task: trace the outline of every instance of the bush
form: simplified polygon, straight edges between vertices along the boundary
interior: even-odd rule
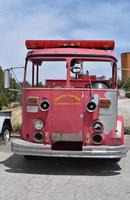
[[[6,95],[2,93],[1,92],[0,99],[0,106],[2,109],[2,106],[8,106],[8,100]]]
[[[130,127],[125,127],[124,132],[124,134],[129,135],[130,135]]]
[[[19,133],[20,132],[21,124],[17,124],[13,125],[13,133]]]
[[[16,107],[18,108],[14,108],[12,112],[12,121],[13,131],[14,133],[18,133],[20,129],[22,120],[22,111],[21,107]]]

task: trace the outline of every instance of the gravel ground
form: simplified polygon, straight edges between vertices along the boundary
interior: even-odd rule
[[[125,126],[129,126],[130,128],[130,99],[121,99],[123,100],[118,100],[118,113],[123,115],[124,117],[125,122]]]
[[[119,163],[115,163],[105,160],[89,159],[55,158],[41,158],[29,161],[25,160],[23,156],[15,155],[11,153],[10,148],[10,143],[3,147],[0,147],[0,200],[37,200],[86,200],[84,199],[93,200],[129,200],[130,198],[130,151],[128,152],[128,156],[122,159]]]
[[[0,146],[0,200],[55,200],[97,200],[130,200],[130,151],[128,151],[127,157],[122,159],[119,163],[115,163],[105,160],[89,159],[55,158],[39,158],[34,160],[26,161],[23,156],[16,155],[11,152],[10,145],[10,141],[8,144]],[[128,109],[130,104],[130,100],[119,100],[119,114],[125,114],[125,123],[129,126],[130,113],[130,109]],[[125,136],[125,141],[130,150],[130,136]]]

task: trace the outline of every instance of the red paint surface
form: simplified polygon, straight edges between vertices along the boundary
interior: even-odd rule
[[[52,133],[78,133],[76,134],[82,133],[83,135],[83,145],[89,145],[93,144],[91,142],[87,144],[86,141],[86,134],[90,134],[91,137],[93,135],[92,126],[93,121],[98,120],[99,112],[99,108],[97,105],[97,109],[93,112],[91,113],[87,111],[86,110],[86,106],[87,104],[90,100],[90,91],[84,91],[80,90],[76,91],[72,90],[67,90],[67,91],[63,89],[58,90],[48,89],[41,89],[35,88],[33,89],[24,89],[24,94],[23,99],[24,97],[23,109],[22,138],[24,139],[33,142],[33,135],[36,131],[33,126],[33,122],[37,119],[42,119],[44,120],[46,124],[42,131],[47,134],[49,135],[49,140],[44,142],[47,143],[52,143]],[[44,112],[39,108],[37,113],[29,113],[26,111],[27,107],[27,98],[30,96],[34,96],[38,97],[38,103],[39,105],[43,98],[45,98],[50,102],[51,106],[49,111]],[[115,129],[110,131],[110,133],[107,137],[104,132],[101,133],[104,139],[104,141],[101,145],[107,144],[111,145],[111,142],[107,142],[115,135]],[[105,90],[101,91],[94,90],[92,94],[98,94],[100,98],[104,97]],[[29,138],[26,137],[27,133],[29,136]],[[121,142],[123,143],[123,138]],[[116,141],[115,139],[115,143],[117,143]]]
[[[26,40],[25,44],[28,50],[29,49],[36,49],[49,48],[70,47],[86,48],[91,49],[98,49],[113,50],[115,45],[115,42],[112,40],[103,40],[105,41],[101,40]]]
[[[83,136],[82,146],[85,145],[93,145],[91,138],[93,134],[92,125],[93,121],[98,120],[99,116],[99,108],[98,104],[96,110],[92,113],[86,110],[86,106],[90,101],[91,92],[90,89],[85,89],[86,85],[90,84],[90,80],[86,77],[81,77],[77,80],[70,80],[70,76],[68,74],[68,80],[46,80],[46,84],[44,88],[23,88],[23,106],[22,119],[21,138],[30,142],[34,142],[33,135],[36,131],[33,124],[36,119],[41,119],[45,121],[45,127],[41,130],[45,135],[45,139],[43,143],[48,144],[52,144],[52,133],[62,133],[67,134],[69,133],[73,134],[77,134],[81,133]],[[112,58],[110,59],[116,60],[115,56],[113,51],[109,51],[98,49],[72,48],[44,48],[46,49],[41,49],[30,51],[27,55],[26,59],[37,60],[41,56],[48,55],[53,58],[54,54],[58,56],[63,55],[71,55],[71,58],[68,58],[69,63],[73,57],[72,54],[77,55],[80,59],[80,55],[87,56],[85,55],[102,56],[106,61],[108,56]],[[39,107],[37,113],[31,113],[27,112],[27,101],[28,97],[38,97],[38,106],[43,99],[47,99],[50,103],[50,109],[44,113]],[[107,136],[103,130],[101,134],[103,138],[101,145],[116,145],[124,143],[124,128],[122,125],[122,139],[116,139],[116,126]],[[106,90],[93,90],[93,95],[96,94],[101,98],[104,98]],[[114,76],[114,91],[117,90],[115,81],[116,79],[116,71],[113,70]],[[96,75],[91,77],[91,82],[99,82],[99,80],[96,80]],[[118,116],[117,118],[123,123],[123,118]],[[86,136],[90,136],[90,141],[86,143],[87,139]],[[53,86],[59,86],[63,88],[57,89]],[[108,92],[113,91],[111,87]],[[103,83],[107,81],[102,80]],[[24,77],[24,82],[26,81]],[[106,82],[109,84],[109,81]]]

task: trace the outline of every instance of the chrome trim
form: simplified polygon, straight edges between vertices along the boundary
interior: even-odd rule
[[[12,141],[11,148],[14,153],[24,155],[44,156],[59,157],[76,157],[95,158],[109,158],[107,159],[116,158],[122,158],[122,157],[126,156],[128,149],[125,145],[115,146],[83,146],[83,150],[81,151],[63,151],[51,150],[51,145],[38,144],[25,141],[21,139],[15,139],[13,140]]]
[[[106,91],[104,95],[105,95],[105,97],[109,99],[111,102],[111,104],[109,108],[100,108],[99,111],[99,120],[102,121],[102,122],[104,126],[104,133],[105,135],[109,135],[111,131],[111,130],[116,129],[117,123],[117,104],[118,106],[117,102],[118,98],[117,100],[117,91],[113,92],[109,91],[109,92]]]
[[[60,141],[69,141],[74,142],[75,141],[82,142],[83,140],[83,133],[76,133],[78,134],[72,133],[66,133],[68,134],[64,133],[52,133],[52,138],[53,142]]]

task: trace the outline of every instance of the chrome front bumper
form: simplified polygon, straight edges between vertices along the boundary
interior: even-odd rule
[[[11,148],[14,153],[24,155],[43,156],[45,156],[50,157],[48,156],[55,157],[75,157],[94,158],[121,158],[126,156],[128,150],[126,146],[125,145],[115,146],[83,146],[83,150],[81,151],[75,151],[51,150],[51,145],[38,144],[25,141],[21,139],[15,139],[13,140],[12,141]]]

